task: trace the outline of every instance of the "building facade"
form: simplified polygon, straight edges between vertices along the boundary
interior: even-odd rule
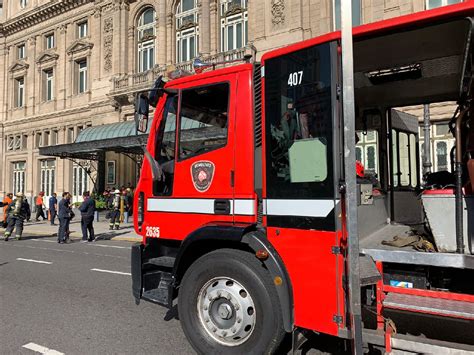
[[[135,93],[151,86],[157,75],[165,73],[172,67],[190,70],[192,59],[198,57],[214,62],[242,58],[249,53],[257,60],[267,51],[328,32],[338,28],[340,21],[336,16],[341,0],[55,0],[0,0],[0,195],[10,192],[24,191],[30,197],[43,190],[47,193],[69,191],[79,200],[83,190],[92,190],[97,172],[104,174],[106,187],[136,185],[138,172],[137,163],[127,155],[107,152],[102,165],[82,160],[53,158],[39,155],[39,148],[74,142],[82,131],[91,127],[132,120]],[[354,24],[367,23],[458,2],[454,0],[353,0],[354,9],[353,18]],[[454,108],[449,104],[432,105],[431,114],[442,122],[450,118]],[[421,117],[423,112],[418,107],[408,109]],[[441,145],[433,145],[434,151],[445,149]],[[449,147],[448,137],[440,136]],[[433,133],[438,134],[442,129],[434,128]]]

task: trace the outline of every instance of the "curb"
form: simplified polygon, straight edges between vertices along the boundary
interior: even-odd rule
[[[103,239],[99,238],[98,241],[103,240],[121,241],[136,242],[141,242],[143,237],[139,236],[135,237],[115,236],[117,237],[112,236],[110,239]],[[24,233],[26,237],[28,235],[38,236],[49,237],[53,237],[57,236],[57,233],[39,232],[29,232]],[[83,237],[75,236],[71,235],[70,239],[75,240],[81,240],[82,238]],[[74,231],[72,233],[79,233]],[[2,229],[2,233],[3,231],[5,229]]]

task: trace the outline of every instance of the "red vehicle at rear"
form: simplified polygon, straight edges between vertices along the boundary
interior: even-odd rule
[[[260,63],[247,63],[178,78],[165,83],[160,77],[148,95],[141,94],[137,102],[136,114],[139,130],[147,131],[149,104],[155,108],[140,179],[135,194],[135,228],[144,241],[132,248],[133,293],[137,302],[142,299],[170,307],[177,301],[182,328],[195,350],[200,353],[260,354],[277,352],[284,337],[292,332],[296,349],[299,334],[311,331],[346,339],[357,353],[358,345],[421,352],[473,349],[474,287],[465,281],[474,279],[473,232],[462,227],[471,220],[456,209],[464,203],[470,212],[469,190],[460,188],[469,184],[471,117],[472,48],[470,43],[474,5],[466,3],[354,28],[354,60],[355,130],[346,129],[342,111],[341,34],[332,33],[265,54]],[[445,222],[450,233],[443,241],[434,231],[431,200],[419,196],[429,187],[421,182],[417,119],[395,108],[450,100],[459,102],[452,122],[460,155],[454,157],[451,177],[457,193],[450,192],[445,206],[457,217]],[[345,174],[347,137],[361,136],[366,142],[368,133],[375,141],[377,168]],[[345,227],[350,220],[346,186],[348,179],[355,181],[357,201],[355,220],[359,234],[349,236]],[[391,240],[394,235],[418,236],[421,244],[429,242],[435,253],[400,248]],[[431,336],[432,318],[452,329],[463,329],[453,336]],[[348,254],[357,255],[357,271],[348,269]],[[361,303],[349,298],[349,290],[360,290]],[[411,335],[414,328],[426,335],[425,339]],[[440,190],[436,182],[428,188]]]

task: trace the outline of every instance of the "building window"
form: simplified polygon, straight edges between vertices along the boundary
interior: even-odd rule
[[[50,145],[56,145],[58,142],[58,134],[59,134],[58,130],[53,130],[51,133],[50,141]]]
[[[54,34],[52,33],[45,36],[46,48],[47,49],[51,49],[55,47]]]
[[[177,5],[176,16],[176,52],[177,62],[181,62],[188,61],[196,57],[199,50],[198,46],[199,36],[199,18],[196,0],[183,0]]]
[[[146,71],[150,69],[154,66],[155,62],[155,25],[156,27],[155,18],[155,12],[153,8],[147,8],[142,14],[139,19],[137,29],[137,34],[138,42],[137,46],[138,54],[138,71],[141,72]]]
[[[73,143],[75,139],[75,132],[74,127],[69,127],[67,133],[67,143]]]
[[[35,135],[35,148],[38,148],[43,146],[42,135],[42,133],[41,132],[37,132]]]
[[[116,184],[116,162],[114,161],[107,161],[107,185],[112,185]]]
[[[88,178],[86,170],[80,166],[76,164],[74,164],[73,169],[73,194],[73,201],[78,201],[81,197],[83,192],[88,190]]]
[[[77,24],[77,37],[79,38],[83,38],[87,37],[88,33],[88,22],[86,21],[84,21]]]
[[[462,2],[462,0],[426,0],[426,8],[427,10],[443,6],[450,5]]]
[[[362,23],[361,18],[362,20],[361,0],[352,0],[352,24],[353,26],[357,26],[361,24]],[[339,30],[341,27],[341,16],[340,18],[341,12],[340,14],[341,8],[341,0],[333,0],[333,7],[334,11],[333,18],[334,18],[335,30]]]
[[[16,86],[15,95],[15,107],[19,108],[24,106],[25,90],[24,76],[19,78],[15,79],[15,88]]]
[[[28,2],[28,0],[20,0],[20,6],[21,8],[25,8],[27,6]]]
[[[375,130],[370,130],[365,132],[361,131],[357,131],[357,136],[359,140],[356,146],[356,160],[360,161],[365,168],[365,172],[375,176],[379,176],[378,161],[378,151],[379,147],[378,138],[378,132]]]
[[[237,49],[243,47],[247,44],[248,36],[248,21],[247,0],[221,0],[221,51],[227,51]]]
[[[24,59],[26,57],[25,44],[20,44],[22,45],[17,46],[17,55],[18,59]]]
[[[26,163],[25,161],[21,161],[19,162],[14,162],[13,165],[13,175],[12,180],[13,190],[13,194],[15,194],[19,192],[24,192],[25,188],[25,179],[26,167]]]
[[[76,61],[77,71],[77,92],[78,94],[83,93],[87,91],[87,60],[84,59],[77,62]]]
[[[44,191],[46,196],[51,196],[54,191],[55,181],[55,159],[49,159],[47,160],[41,160],[40,165],[41,163],[41,191]]]
[[[26,135],[18,135],[14,136],[9,136],[6,141],[7,141],[7,145],[6,150],[9,151],[14,151],[27,149],[27,140],[28,136]]]
[[[54,96],[54,91],[53,93],[54,87],[54,74],[53,69],[48,69],[50,70],[45,70],[43,75],[44,77],[44,97],[45,101],[49,101],[53,100]]]

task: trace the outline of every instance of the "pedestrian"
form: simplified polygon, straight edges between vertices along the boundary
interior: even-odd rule
[[[91,242],[95,240],[94,233],[93,223],[94,219],[94,213],[96,209],[95,205],[95,201],[90,195],[89,191],[85,191],[83,194],[83,201],[79,209],[81,213],[82,242],[87,242],[85,241]],[[87,235],[89,231],[89,236]]]
[[[36,208],[36,219],[34,219],[38,222],[39,221],[39,217],[42,217],[44,221],[45,220],[47,219],[44,213],[44,209],[45,207],[43,198],[45,193],[42,191],[41,191],[36,198],[35,204]]]
[[[121,195],[120,190],[116,189],[114,192],[114,194],[110,196],[108,203],[109,209],[111,210],[110,213],[109,229],[112,230],[115,228],[117,230],[119,229],[120,221],[120,215]]]
[[[57,194],[55,193],[53,193],[49,200],[49,207],[50,223],[51,225],[55,225],[54,221],[57,214],[57,202],[58,204],[57,198]]]
[[[8,216],[7,221],[7,227],[4,236],[4,240],[7,241],[11,235],[15,228],[15,234],[17,239],[20,240],[22,236],[23,228],[25,220],[29,221],[31,216],[31,212],[30,207],[27,200],[22,192],[18,192],[16,195],[16,199],[11,202],[8,206],[6,211]]]
[[[65,243],[68,239],[69,225],[71,218],[72,214],[72,210],[70,204],[70,196],[69,192],[64,192],[62,195],[62,199],[59,201],[58,206],[59,230],[58,228],[58,243]]]
[[[7,226],[7,218],[8,216],[7,209],[10,204],[13,200],[13,193],[7,193],[5,197],[2,202],[3,208],[3,219],[2,224],[3,228],[6,228]]]

